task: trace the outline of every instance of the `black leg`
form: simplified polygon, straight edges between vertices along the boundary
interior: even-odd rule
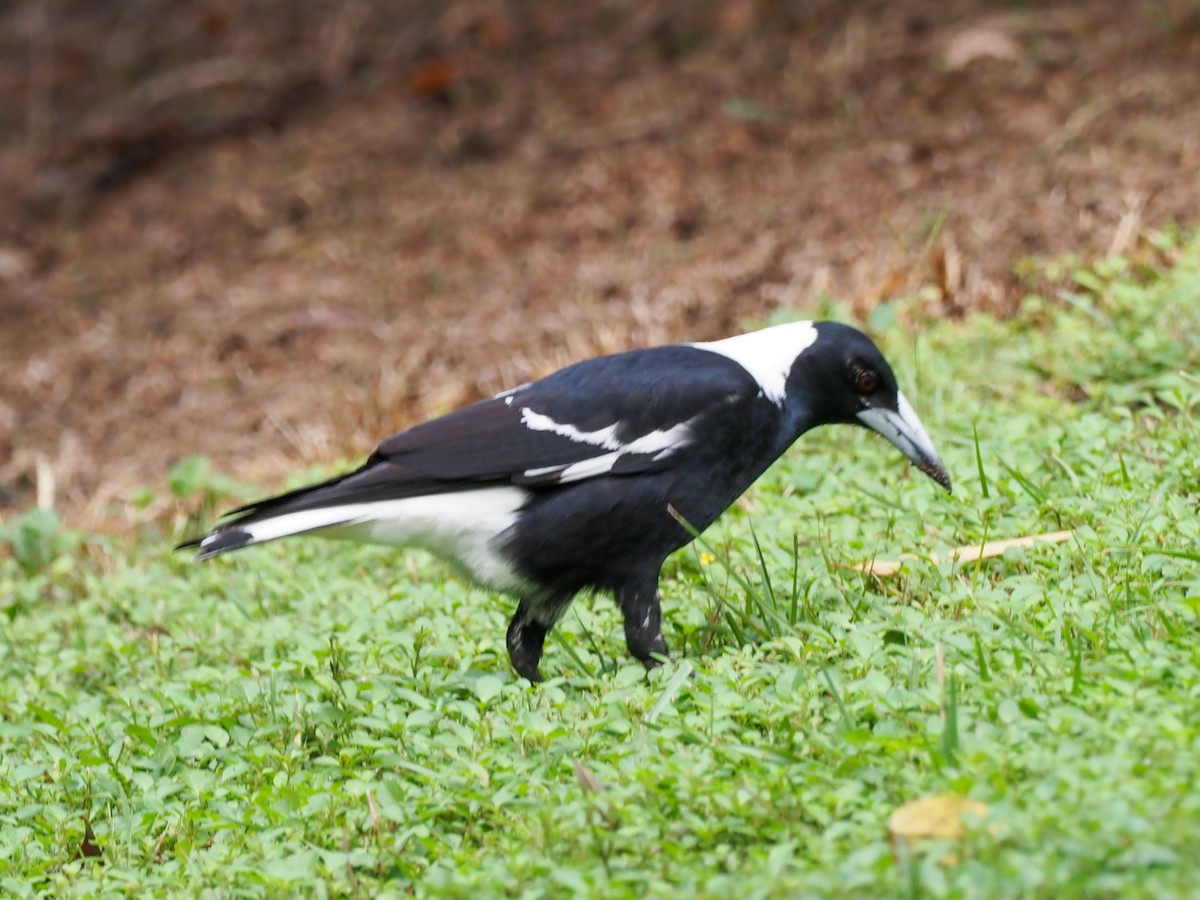
[[[521,600],[510,623],[507,633],[507,645],[511,663],[518,674],[534,683],[542,681],[538,668],[546,636],[552,623],[548,624],[539,621],[535,613],[536,608],[527,601]]]
[[[507,644],[512,665],[520,675],[535,683],[542,681],[537,667],[542,655],[545,638],[570,605],[574,594],[567,594],[562,597],[543,598],[535,602],[525,599],[521,600],[507,632]]]
[[[631,654],[649,668],[660,664],[653,656],[668,656],[668,649],[661,632],[662,614],[657,591],[657,569],[650,577],[626,584],[615,590],[617,602],[623,614],[627,646]]]

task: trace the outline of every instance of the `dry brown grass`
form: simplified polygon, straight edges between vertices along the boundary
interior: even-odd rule
[[[65,10],[47,0],[23,0],[0,16],[0,170],[0,194],[12,199],[0,228],[0,509],[34,503],[38,484],[75,523],[111,528],[129,520],[131,486],[159,483],[172,459],[195,452],[265,490],[305,463],[365,454],[389,431],[582,357],[636,345],[719,336],[779,309],[803,311],[832,294],[862,313],[889,296],[926,288],[931,314],[1011,310],[1020,297],[1012,266],[1023,257],[1128,251],[1143,227],[1194,218],[1200,199],[1200,18],[1193,4],[1092,1],[999,12],[984,2],[794,4],[732,0],[705,3],[315,4],[172,4],[159,0]]]

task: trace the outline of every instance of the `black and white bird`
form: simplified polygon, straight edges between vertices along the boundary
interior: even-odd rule
[[[835,322],[795,322],[712,342],[661,346],[591,359],[398,433],[384,441],[359,469],[331,480],[243,506],[205,536],[179,545],[197,548],[200,560],[281,537],[304,534],[424,548],[452,564],[473,582],[519,600],[506,637],[511,661],[518,674],[537,682],[545,637],[580,591],[611,591],[623,614],[628,651],[648,666],[667,653],[657,584],[666,556],[693,540],[680,518],[698,532],[706,528],[806,431],[825,424],[860,424],[884,436],[927,475],[949,490],[949,476],[922,424],[902,393],[887,361],[866,334]]]

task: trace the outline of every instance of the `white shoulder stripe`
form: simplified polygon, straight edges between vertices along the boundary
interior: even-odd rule
[[[623,443],[615,437],[622,423],[618,422],[602,429],[586,432],[569,423],[560,423],[527,407],[522,407],[522,424],[534,431],[548,431],[565,437],[577,443],[584,444],[608,451],[570,463],[528,469],[523,473],[528,479],[554,475],[559,483],[567,483],[608,474],[622,458],[639,455],[651,455],[654,462],[663,459],[692,443],[694,435],[690,422],[683,422],[665,430],[655,430],[628,443]]]
[[[608,474],[623,454],[619,451],[612,452],[561,467],[557,467],[557,482],[562,483],[569,483]],[[545,474],[540,470],[533,470],[526,475]]]
[[[558,483],[569,483],[609,474],[621,459],[633,455],[640,455],[633,451],[627,449],[610,452],[569,464],[550,466],[526,470],[523,475],[528,478],[539,478],[543,476],[552,475]],[[657,462],[670,456],[686,444],[676,444],[660,450],[652,456],[652,461]]]
[[[677,449],[690,443],[693,435],[689,422],[679,423],[666,430],[654,430],[628,443],[622,443],[616,436],[621,424],[617,422],[602,429],[586,432],[569,423],[560,423],[527,407],[522,407],[522,424],[534,431],[550,431],[573,441],[627,454],[648,454]]]
[[[621,445],[616,439],[617,423],[596,431],[585,432],[578,429],[575,425],[568,423],[558,423],[548,416],[537,412],[528,407],[522,407],[522,425],[534,431],[549,431],[568,438],[574,442],[588,444],[611,450],[619,449]]]
[[[756,379],[765,397],[782,406],[786,391],[786,381],[797,358],[817,340],[818,333],[812,321],[805,321],[785,324],[713,342],[695,343],[687,345],[722,355],[738,363]]]

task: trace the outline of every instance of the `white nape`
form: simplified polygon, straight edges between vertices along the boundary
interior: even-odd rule
[[[735,361],[750,373],[758,383],[764,396],[781,407],[786,394],[786,381],[797,358],[817,340],[818,333],[812,321],[802,321],[775,326],[713,342],[693,343],[687,345],[717,353]]]

